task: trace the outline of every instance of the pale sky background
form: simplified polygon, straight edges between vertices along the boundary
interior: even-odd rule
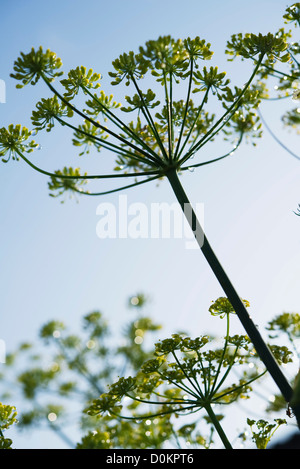
[[[222,334],[222,326],[206,312],[211,302],[224,294],[200,251],[186,249],[185,239],[99,239],[96,234],[98,204],[109,201],[118,207],[119,193],[101,198],[81,197],[78,204],[72,199],[62,204],[49,196],[46,177],[35,172],[23,162],[10,161],[7,165],[1,163],[0,178],[0,208],[1,220],[0,243],[0,336],[9,351],[22,341],[34,340],[41,325],[54,317],[78,328],[82,316],[95,309],[101,309],[117,332],[127,318],[126,305],[127,297],[141,290],[152,298],[148,311],[155,320],[164,324],[164,337],[181,328],[196,336],[212,330]],[[42,83],[19,90],[15,89],[16,81],[9,77],[20,51],[27,53],[32,47],[50,48],[62,59],[65,71],[82,64],[103,74],[103,91],[118,94],[118,89],[110,85],[107,73],[112,70],[111,62],[123,52],[135,50],[147,40],[170,34],[176,38],[200,36],[210,42],[215,53],[212,62],[227,73],[233,84],[244,85],[253,65],[239,60],[229,64],[223,50],[232,33],[244,32],[263,33],[274,32],[283,25],[282,15],[289,3],[284,0],[217,0],[210,2],[199,0],[152,0],[102,1],[54,0],[50,2],[1,0],[1,45],[0,78],[6,82],[6,103],[0,104],[0,126],[20,123],[31,128],[30,115],[37,101],[50,94]],[[212,246],[240,295],[250,301],[252,318],[262,329],[269,319],[285,311],[300,312],[300,218],[293,213],[300,202],[300,162],[282,149],[266,132],[256,148],[244,143],[234,157],[183,175],[182,182],[191,202],[204,204],[205,231]],[[32,161],[44,169],[57,170],[68,164],[105,172],[113,155],[104,153],[81,157],[71,145],[71,133],[58,129],[49,135],[43,132],[37,139],[43,148],[31,155]],[[291,109],[296,105],[290,99],[282,103],[274,102],[263,103],[261,109],[269,124],[286,145],[297,153],[299,146],[297,133],[284,130],[281,120],[283,109]],[[151,202],[174,203],[175,197],[166,180],[157,187],[155,181],[119,194],[128,196],[128,204],[140,202],[150,208]],[[222,155],[228,148],[220,138],[212,148],[205,147],[194,162]],[[15,442],[29,448],[31,441],[17,434]],[[299,39],[299,30],[295,29],[294,40]],[[38,445],[46,445],[41,436]]]

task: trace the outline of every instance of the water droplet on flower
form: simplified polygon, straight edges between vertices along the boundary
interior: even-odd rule
[[[48,414],[48,419],[50,422],[54,422],[57,418],[57,415],[53,412],[52,412]]]
[[[139,336],[135,336],[137,337],[134,339],[134,341],[136,344],[141,344],[143,341],[143,337]]]
[[[39,144],[37,147],[37,150],[41,150],[42,148],[43,147]]]
[[[188,169],[190,172],[194,172],[194,168],[193,167],[189,167]]]
[[[94,348],[96,344],[95,341],[91,340],[89,340],[86,344],[86,345],[88,349],[92,349]]]
[[[37,129],[33,129],[32,131],[31,129],[31,135],[33,136],[37,135],[38,132]]]

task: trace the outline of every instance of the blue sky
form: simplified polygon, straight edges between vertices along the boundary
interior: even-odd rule
[[[220,325],[212,322],[207,312],[210,302],[223,294],[200,251],[186,249],[183,239],[99,239],[96,234],[97,207],[104,199],[80,198],[79,203],[69,199],[63,204],[48,195],[47,178],[33,171],[22,162],[11,162],[0,169],[0,212],[1,216],[0,249],[0,336],[10,351],[21,341],[34,339],[40,326],[51,319],[58,318],[78,328],[81,316],[96,308],[104,311],[117,331],[126,318],[126,301],[129,296],[141,290],[152,297],[149,311],[154,319],[163,323],[167,335],[178,329],[187,329],[199,335],[215,328],[221,333]],[[0,104],[0,126],[19,123],[31,128],[30,117],[37,101],[48,93],[43,84],[18,90],[9,75],[20,52],[26,52],[41,45],[54,51],[61,57],[66,71],[81,64],[103,74],[103,89],[108,93],[119,92],[111,86],[107,72],[112,70],[111,63],[122,52],[136,49],[146,41],[168,33],[176,37],[199,36],[211,43],[214,54],[213,62],[222,70],[227,70],[232,83],[241,86],[251,72],[251,64],[242,62],[228,63],[224,54],[226,42],[234,32],[275,32],[282,24],[282,15],[288,3],[282,0],[222,1],[185,0],[101,1],[54,0],[50,3],[36,1],[2,0],[1,5],[1,44],[0,77],[6,84],[6,103]],[[183,175],[182,182],[192,203],[204,203],[205,230],[212,246],[240,295],[250,301],[252,317],[261,328],[273,316],[285,311],[300,311],[299,289],[300,279],[300,219],[292,213],[300,202],[299,186],[300,162],[284,151],[266,132],[256,148],[244,144],[234,157]],[[59,169],[70,162],[75,166],[107,169],[112,155],[93,155],[88,162],[75,151],[65,133],[58,129],[53,134],[37,136],[43,148],[31,157],[41,167],[51,170]],[[157,188],[154,182],[127,191],[128,203],[141,202],[150,207],[151,202],[174,202],[175,198],[166,181]],[[296,134],[284,130],[280,118],[283,108],[282,103],[264,103],[261,109],[270,126],[290,148],[296,151],[299,146]],[[221,139],[200,157],[206,159],[223,154],[224,147]],[[112,194],[104,200],[118,206],[119,194]],[[284,100],[284,108],[293,108],[295,103]]]

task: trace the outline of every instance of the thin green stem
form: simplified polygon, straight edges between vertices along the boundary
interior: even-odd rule
[[[141,109],[147,122],[152,133],[161,151],[163,156],[167,159],[167,157],[166,152],[154,122],[148,108],[145,103],[143,95],[137,84],[136,80],[135,79],[133,75],[131,78],[133,83],[140,98],[142,103],[142,107]]]
[[[189,153],[193,153],[201,147],[207,143],[207,141],[212,139],[226,124],[232,113],[236,111],[245,93],[249,87],[255,76],[264,56],[263,52],[259,58],[255,67],[249,79],[243,88],[239,96],[226,111],[217,121],[205,135],[205,136],[200,139],[189,151]],[[186,155],[183,160],[187,159],[187,155]]]
[[[56,178],[61,179],[85,180],[92,179],[120,178],[125,177],[133,177],[150,175],[154,175],[158,176],[162,174],[157,171],[153,171],[143,172],[135,174],[136,173],[118,174],[94,175],[80,175],[76,176],[60,174],[56,174],[42,169],[38,167],[25,157],[20,151],[16,150],[16,153],[30,166],[37,171],[45,175]]]
[[[194,393],[191,389],[184,385],[183,383],[179,384],[179,381],[174,381],[166,375],[165,375],[158,370],[157,369],[157,373],[164,379],[162,380],[167,380],[175,386],[179,388],[183,391],[195,397],[195,399],[197,399],[199,398],[198,394]]]
[[[128,420],[142,420],[149,419],[161,416],[168,415],[174,413],[186,412],[188,410],[193,409],[196,407],[200,407],[197,405],[193,405],[180,409],[173,409],[166,411],[155,413],[156,414],[139,415],[135,417],[130,417],[118,414],[110,410],[110,414],[114,415],[116,418]]]
[[[100,196],[110,194],[116,192],[117,192],[130,188],[149,182],[160,178],[162,176],[158,175],[141,181],[114,189],[102,192],[92,193],[87,191],[83,191],[79,189],[72,188],[74,191],[79,193],[83,195],[94,196]]]
[[[133,138],[136,142],[137,143],[144,147],[145,150],[153,155],[152,158],[156,163],[159,161],[155,152],[129,127],[120,119],[105,106],[96,96],[92,94],[89,90],[82,86],[83,91],[86,93],[96,102],[102,107],[103,111],[103,112],[120,130],[125,131],[125,132],[129,137]]]
[[[205,103],[207,102],[207,98],[210,88],[209,86],[206,91],[202,101],[198,109],[196,116],[192,125],[189,131],[181,148],[177,155],[177,160],[179,160],[179,164],[182,165],[194,152],[191,147],[187,153],[181,160],[179,159],[185,147],[188,142],[191,135],[193,131],[197,121],[203,108]]]
[[[217,382],[221,371],[221,366],[222,368],[224,358],[227,350],[228,341],[229,337],[229,331],[230,321],[229,314],[228,312],[226,319],[226,325],[227,323],[226,329],[226,333],[224,345],[221,358],[219,363],[217,371],[215,375],[213,384],[210,393],[211,398],[218,388],[217,386]],[[231,367],[228,368],[231,369]]]
[[[172,399],[176,402],[173,403],[174,405],[180,403],[180,402],[185,403],[195,403],[195,401],[191,399],[185,399],[181,398],[183,397],[177,398],[173,396],[172,395]],[[152,391],[152,393],[160,399],[166,399],[168,398],[164,395],[156,391]],[[197,397],[197,402],[199,402],[198,399]]]
[[[208,391],[208,387],[206,378],[205,373],[205,369],[203,363],[202,358],[198,351],[197,352],[198,364],[200,365],[202,372],[203,379],[204,385],[204,394],[203,394],[199,383],[197,377],[197,371],[193,369],[191,369],[192,374],[193,372],[193,377],[199,392],[199,394],[201,394],[204,396],[206,396]]]
[[[147,399],[141,399],[133,396],[127,393],[126,392],[126,396],[133,400],[137,402],[149,404],[154,405],[172,405],[185,404],[190,403],[194,405],[194,401],[190,400],[185,400],[181,399],[180,402],[164,401],[164,402],[145,400]]]
[[[227,369],[222,378],[216,386],[213,392],[215,395],[217,392],[223,384],[231,371],[235,361],[235,357],[236,357],[238,351],[238,347],[236,347],[235,351],[232,358],[231,362],[227,368]],[[213,394],[210,395],[213,397]]]
[[[170,143],[169,144],[169,151],[170,161],[174,160],[173,159],[173,150],[174,132],[173,111],[173,79],[171,71],[169,75],[170,83],[170,90],[169,97],[170,95],[168,109],[170,127],[169,132],[170,137],[169,139]]]
[[[100,143],[102,147],[126,158],[129,158],[143,163],[147,162],[150,166],[157,167],[157,161],[153,159],[150,155],[148,157],[150,161],[144,157],[138,157],[137,155],[125,150],[121,150],[120,147],[99,137],[93,135],[71,124],[57,116],[55,116],[56,120],[62,125],[70,128],[76,132],[78,132]]]
[[[288,78],[289,79],[295,80],[299,79],[299,76],[297,76],[289,75],[268,65],[264,63],[260,64],[265,68],[273,72],[271,75],[277,78],[279,78],[275,76],[277,75],[273,75],[274,72],[278,74]],[[253,57],[252,59],[254,60]]]
[[[195,168],[209,164],[219,161],[229,156],[233,155],[240,145],[242,141],[243,135],[242,131],[241,134],[236,146],[231,150],[225,154],[221,156],[208,161],[203,162],[192,165],[187,166],[183,167],[180,167],[180,171],[189,170],[191,170],[191,168]]]
[[[286,145],[282,143],[270,128],[264,119],[259,109],[258,112],[258,113],[262,122],[270,134],[279,145],[290,154],[297,159],[300,160],[300,156],[297,155],[289,149]]]
[[[208,366],[205,367],[203,363],[202,358],[198,352],[197,353],[198,361],[199,361],[202,371],[203,380],[204,384],[204,390],[205,398],[207,398],[209,394],[210,389],[211,371],[212,370],[211,366],[211,362],[212,361],[208,360]]]
[[[169,153],[168,158],[171,163],[172,158],[171,147],[171,135],[170,131],[171,127],[170,108],[170,101],[168,89],[167,84],[167,80],[166,76],[165,71],[163,71],[164,81],[165,98],[167,114],[167,125],[168,141],[168,145]]]
[[[178,159],[177,158],[177,155],[180,147],[181,141],[183,134],[186,121],[190,98],[192,84],[193,74],[193,65],[194,63],[193,58],[190,63],[190,68],[189,81],[187,95],[186,102],[183,119],[181,126],[180,132],[176,148],[174,154],[174,160]]]
[[[195,384],[190,378],[188,374],[187,374],[185,370],[181,365],[181,364],[176,355],[174,351],[172,351],[172,354],[176,361],[176,362],[183,373],[188,381],[195,390],[197,395],[198,392],[200,396],[203,400],[204,398],[204,396],[200,388],[198,388]]]
[[[234,392],[247,386],[253,382],[260,378],[267,373],[267,370],[265,370],[265,371],[258,375],[253,378],[247,382],[240,385],[223,393],[223,394],[218,395],[215,399],[212,399],[212,402],[214,402],[218,403],[219,400],[228,395]],[[219,387],[214,391],[216,392]]]
[[[260,99],[267,101],[279,101],[285,99],[290,98],[292,97],[292,93],[291,95],[289,95],[274,97],[270,98],[261,96]]]
[[[136,151],[143,154],[147,157],[149,156],[147,152],[133,144],[121,136],[95,121],[74,106],[57,91],[51,84],[44,75],[41,75],[47,85],[52,92],[68,107],[74,111],[74,112],[82,117],[96,127],[97,127],[106,132],[115,138]]]
[[[289,49],[289,53],[292,59],[297,65],[299,67],[300,67],[300,63],[299,63],[294,55],[294,53],[293,55]]]

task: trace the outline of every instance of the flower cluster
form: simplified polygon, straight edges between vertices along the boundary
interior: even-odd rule
[[[106,95],[102,89],[99,94],[96,93],[92,95],[92,99],[86,101],[86,105],[89,106],[83,111],[88,115],[96,119],[100,114],[105,116],[105,111],[111,111],[109,110],[120,108],[122,104],[115,102],[112,94]],[[104,121],[108,119],[104,117]]]
[[[47,133],[51,131],[55,124],[55,119],[59,120],[64,117],[68,117],[69,118],[73,116],[73,110],[65,105],[64,103],[60,103],[57,96],[55,95],[51,98],[42,98],[36,105],[36,110],[33,110],[31,120],[37,131],[38,130],[46,129]]]
[[[232,35],[231,40],[227,42],[227,48],[225,53],[234,57],[231,60],[238,56],[242,57],[242,59],[249,58],[253,59],[256,55],[272,57],[282,62],[286,62],[290,60],[290,56],[287,50],[288,46],[284,38],[269,33],[263,36],[260,32],[258,35],[246,33],[246,34],[239,33]]]
[[[209,311],[213,316],[219,316],[222,318],[230,314],[234,314],[235,312],[234,308],[226,297],[220,297],[210,306]],[[249,308],[250,304],[247,300],[242,300],[245,306]]]
[[[193,89],[193,93],[200,91],[205,91],[208,89],[212,90],[213,94],[217,94],[219,89],[222,91],[227,90],[227,87],[230,82],[229,78],[225,80],[226,72],[218,73],[218,67],[210,67],[209,71],[206,67],[203,67],[202,72],[199,70],[194,71],[193,79],[195,83],[198,87]],[[218,96],[221,98],[221,95]]]
[[[50,196],[57,197],[61,195],[66,191],[73,193],[82,193],[82,187],[88,182],[84,179],[84,175],[80,174],[80,168],[64,167],[62,171],[60,170],[55,171],[54,175],[52,176],[48,185],[50,192]]]
[[[11,73],[11,77],[21,81],[22,84],[18,84],[17,87],[21,88],[25,85],[30,84],[35,85],[41,77],[47,77],[48,81],[53,81],[57,77],[61,76],[64,72],[58,71],[62,65],[61,59],[56,56],[56,54],[48,49],[44,52],[41,46],[36,51],[33,47],[28,54],[21,53],[19,58],[15,61],[14,68],[15,73]]]
[[[64,95],[68,100],[73,99],[78,93],[81,88],[87,89],[96,89],[101,86],[99,82],[101,78],[101,74],[94,73],[92,69],[87,70],[85,66],[78,67],[75,69],[70,70],[68,74],[68,78],[61,80],[61,84],[65,87],[66,91]]]
[[[283,17],[286,21],[286,23],[293,22],[295,22],[295,26],[300,26],[300,3],[298,2],[295,3],[287,8],[286,11],[286,12],[283,16]]]
[[[33,132],[28,130],[27,128],[20,125],[16,125],[10,124],[7,129],[3,127],[0,130],[0,156],[3,162],[7,162],[11,158],[17,160],[19,159],[19,154],[24,152],[29,153],[39,146],[34,140],[29,140]]]
[[[147,93],[135,94],[133,97],[125,96],[125,100],[131,105],[127,107],[121,106],[121,110],[125,112],[131,112],[137,109],[140,110],[145,106],[150,109],[154,108],[160,104],[160,100],[153,102],[156,96],[154,92],[150,89],[148,89]]]
[[[104,129],[100,128],[100,125],[95,125],[88,120],[84,120],[83,124],[79,124],[78,127],[74,132],[74,137],[72,140],[74,146],[83,146],[83,150],[79,153],[79,157],[85,154],[89,154],[91,147],[95,149],[99,152],[103,146],[103,142],[104,143],[108,136]],[[99,124],[99,120],[95,122]]]
[[[129,86],[130,82],[135,79],[139,80],[143,77],[147,70],[146,62],[140,62],[139,56],[135,55],[133,51],[128,52],[130,53],[124,53],[119,56],[120,57],[116,59],[111,63],[116,71],[114,72],[109,72],[109,74],[114,80],[110,83],[113,85],[117,85],[121,83],[125,79],[126,86]]]
[[[17,415],[16,408],[13,406],[2,404],[0,401],[0,449],[11,449],[12,441],[10,438],[5,438],[3,434],[3,431],[7,429],[12,425],[17,422],[17,418],[16,417]]]
[[[252,435],[252,440],[255,442],[257,449],[266,449],[268,443],[275,432],[280,426],[287,423],[285,419],[274,419],[274,423],[270,423],[263,419],[257,421],[247,418],[247,424],[249,425]]]

